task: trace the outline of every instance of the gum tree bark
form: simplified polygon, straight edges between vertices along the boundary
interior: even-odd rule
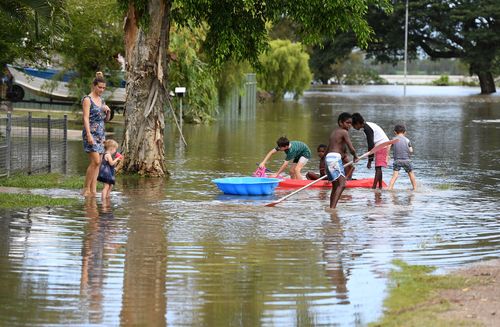
[[[122,170],[126,172],[132,172],[150,176],[163,176],[168,173],[164,159],[164,108],[168,94],[167,90],[168,74],[167,52],[169,40],[171,0],[143,0],[147,8],[145,14],[149,15],[147,25],[143,26],[140,15],[133,1],[129,2],[127,14],[125,20],[125,53],[127,77],[125,109],[125,130],[122,144],[124,156]]]

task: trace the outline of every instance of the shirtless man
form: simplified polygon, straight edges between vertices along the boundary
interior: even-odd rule
[[[338,123],[339,127],[334,130],[330,135],[326,158],[326,168],[328,178],[332,183],[332,190],[330,198],[330,208],[336,208],[337,203],[346,185],[346,175],[342,158],[347,157],[346,148],[348,148],[353,157],[353,161],[356,162],[359,160],[356,154],[356,152],[351,142],[348,131],[352,125],[352,121],[351,114],[344,112],[338,116]]]

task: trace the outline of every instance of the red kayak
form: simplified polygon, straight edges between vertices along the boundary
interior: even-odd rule
[[[284,179],[280,182],[278,187],[283,188],[297,189],[306,185],[314,181],[311,180],[302,180],[288,179]],[[371,188],[373,184],[373,178],[361,178],[363,179],[348,180],[346,184],[346,188]],[[331,183],[327,180],[323,180],[311,186],[311,188],[331,188]],[[384,181],[383,183],[383,188],[387,187]]]

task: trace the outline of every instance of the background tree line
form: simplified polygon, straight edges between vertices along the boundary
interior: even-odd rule
[[[163,149],[164,109],[168,101],[168,92],[176,85],[186,85],[199,92],[190,92],[188,114],[193,122],[208,121],[218,109],[214,94],[227,94],[227,81],[241,81],[241,74],[251,69],[257,69],[260,84],[280,98],[286,90],[300,95],[311,79],[308,64],[309,60],[315,77],[322,80],[334,76],[334,72],[343,61],[357,62],[359,58],[351,53],[354,48],[364,48],[367,56],[379,62],[395,63],[403,58],[404,1],[372,0],[328,1],[318,0],[202,0],[103,0],[98,2],[89,0],[5,0],[0,5],[0,20],[2,24],[0,43],[0,64],[30,62],[42,66],[55,59],[68,70],[75,70],[79,77],[74,83],[74,90],[84,90],[96,70],[105,71],[111,82],[120,80],[118,54],[124,54],[126,65],[127,94],[124,145],[126,155],[125,170],[160,176],[165,173]],[[500,34],[498,25],[499,7],[494,0],[450,0],[444,1],[410,0],[409,45],[410,58],[415,59],[420,50],[432,58],[456,58],[467,64],[471,73],[479,76],[482,94],[495,92],[494,77],[499,71]]]

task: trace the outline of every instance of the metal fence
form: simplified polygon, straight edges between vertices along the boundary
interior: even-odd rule
[[[245,81],[242,88],[236,86],[232,90],[224,105],[224,109],[222,112],[222,117],[226,119],[254,119],[256,112],[257,88],[256,73],[248,73],[245,77]]]
[[[63,119],[54,119],[49,115],[45,118],[34,118],[30,112],[27,117],[14,117],[9,113],[4,117],[0,117],[0,176],[8,176],[13,173],[25,173],[30,174],[40,172],[51,172],[58,171],[65,174],[67,171],[67,130],[68,123],[66,114]]]

